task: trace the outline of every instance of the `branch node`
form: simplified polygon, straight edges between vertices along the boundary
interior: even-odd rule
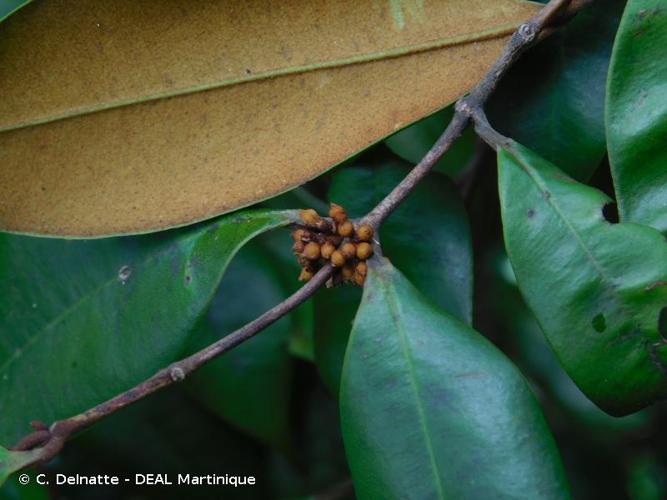
[[[371,238],[380,225],[428,173],[472,120],[479,135],[495,149],[512,146],[512,141],[498,133],[489,123],[484,113],[484,104],[497,85],[499,80],[527,47],[553,31],[552,23],[563,24],[579,10],[594,0],[552,0],[532,19],[520,25],[503,52],[489,72],[470,92],[456,103],[456,112],[449,125],[430,150],[405,178],[374,209],[361,219],[360,224],[367,224],[371,227],[370,236],[360,238],[365,248],[371,241],[375,246],[375,255],[380,257],[381,251],[377,238]],[[172,383],[183,381],[186,375],[216,357],[242,343],[279,319],[312,296],[315,291],[329,281],[336,269],[328,262],[310,277],[309,281],[290,297],[249,323],[198,352],[169,366],[138,385],[82,413],[61,421],[57,421],[47,429],[40,421],[32,424],[34,431],[22,439],[13,449],[26,450],[41,447],[39,457],[32,463],[46,462],[58,454],[67,439],[76,432]],[[295,221],[295,230],[316,229],[322,231],[331,231],[338,221],[333,218],[322,218],[313,210],[301,211],[301,223]],[[365,261],[371,255],[366,248],[362,254],[363,265],[355,270],[361,276],[365,276]],[[302,238],[299,243],[307,243]],[[564,18],[558,18],[564,12]],[[339,234],[341,239],[347,236]]]
[[[537,33],[537,29],[535,25],[531,23],[524,23],[518,28],[517,34],[520,36],[524,43],[528,43],[532,42],[535,38]]]
[[[456,102],[455,107],[455,112],[462,114],[466,116],[471,117],[473,113],[472,112],[472,108],[468,102],[468,96],[464,96]]]
[[[173,382],[179,382],[184,380],[186,376],[184,371],[181,367],[177,366],[171,368],[169,373],[170,377]]]

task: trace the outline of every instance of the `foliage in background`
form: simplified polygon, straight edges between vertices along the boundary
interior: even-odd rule
[[[667,201],[664,142],[667,113],[664,85],[667,13],[659,0],[629,0],[621,21],[624,1],[596,2],[555,36],[531,50],[511,71],[489,106],[490,122],[514,141],[494,159],[470,130],[383,225],[379,235],[385,257],[372,265],[366,288],[325,289],[255,338],[197,372],[186,382],[107,419],[81,435],[43,471],[72,473],[207,472],[249,473],[258,476],[258,490],[226,490],[230,498],[301,498],[338,489],[350,498],[350,476],[359,498],[401,497],[418,490],[417,496],[568,498],[653,500],[667,496],[667,406],[653,400],[664,398],[667,326],[667,246],[664,239]],[[283,209],[309,205],[324,211],[330,200],[344,205],[354,217],[365,214],[404,176],[446,125],[449,107],[391,136],[310,183],[244,211],[184,229],[139,236],[90,241],[45,240],[6,234],[0,235],[0,443],[7,445],[24,433],[28,420],[65,417],[119,391],[163,366],[233,331],[296,290],[298,272],[286,230],[265,231],[288,224],[295,216]],[[23,488],[13,478],[0,491],[0,498],[43,498],[44,488]],[[118,491],[84,488],[52,490],[74,499],[119,495]],[[13,460],[0,448],[0,474],[8,474]],[[463,200],[457,188],[473,172],[474,184]],[[180,492],[168,488],[158,492],[164,498],[181,498]],[[205,498],[215,490],[192,489],[187,492]],[[146,490],[127,487],[123,495],[142,495]],[[632,415],[614,419],[592,402],[612,413]],[[619,224],[609,202],[618,202]]]

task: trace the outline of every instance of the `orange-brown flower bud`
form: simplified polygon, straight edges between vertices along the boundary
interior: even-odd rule
[[[321,256],[325,259],[329,259],[333,253],[336,249],[334,245],[330,242],[326,241],[321,247]]]
[[[362,242],[357,245],[356,255],[359,259],[364,260],[368,259],[373,253],[373,248],[368,242]]]
[[[367,224],[361,224],[356,230],[356,235],[359,240],[368,242],[372,239],[374,232],[373,228]]]
[[[344,255],[339,250],[335,250],[331,255],[331,262],[333,266],[337,267],[341,267],[345,264],[346,260]]]
[[[363,286],[365,281],[365,276],[357,272],[355,272],[353,278],[355,283],[360,286]]]
[[[305,282],[310,280],[313,276],[312,272],[306,269],[302,269],[298,279]]]
[[[300,229],[297,229],[292,232],[292,236],[295,242],[301,242],[306,232],[304,229],[298,228]]]
[[[317,225],[321,220],[321,218],[314,209],[304,209],[300,211],[300,217],[306,225]]]
[[[338,225],[338,234],[344,237],[348,237],[352,235],[354,231],[354,229],[353,225],[351,221],[348,220]]]
[[[332,202],[329,211],[329,216],[338,224],[342,224],[347,220],[348,216],[345,210],[339,205]]]
[[[355,257],[357,251],[356,247],[353,243],[347,242],[348,243],[345,243],[341,246],[340,250],[345,257],[347,259],[351,259]]]
[[[312,241],[306,244],[304,249],[303,254],[307,259],[312,260],[316,260],[320,257],[321,253],[320,246],[318,243]]]

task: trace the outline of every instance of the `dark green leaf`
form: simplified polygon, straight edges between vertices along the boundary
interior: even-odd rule
[[[44,486],[37,483],[36,478],[39,470],[32,469],[25,472],[30,477],[30,482],[24,485],[19,480],[19,474],[13,474],[0,488],[0,499],[5,500],[50,500],[49,490]]]
[[[319,290],[313,298],[315,306],[315,359],[322,379],[333,394],[338,395],[340,379],[346,347],[352,325],[361,297],[361,288],[350,286],[338,288]]]
[[[398,132],[385,140],[388,147],[396,154],[405,160],[414,164],[419,163],[443,132],[451,120],[454,112],[452,104],[444,109],[429,116]],[[461,136],[438,162],[434,168],[436,170],[454,177],[462,171],[473,157],[475,146],[475,134],[472,127],[468,127]]]
[[[606,106],[606,120],[610,159],[621,220],[651,225],[667,235],[667,150],[665,146],[667,134],[667,88],[664,83],[667,72],[667,57],[664,52],[667,45],[667,6],[663,0],[630,0],[625,11],[614,47],[608,82],[608,94]]]
[[[618,415],[635,411],[667,394],[667,341],[658,333],[659,316],[667,304],[667,243],[659,231],[632,223],[609,224],[603,217],[602,208],[610,201],[603,193],[574,181],[551,164],[516,143],[512,143],[511,149],[499,152],[499,185],[506,246],[522,292],[565,369],[586,395],[608,412]]]
[[[192,375],[188,387],[198,400],[216,414],[264,443],[285,450],[289,443],[289,416],[291,367],[287,344],[291,326],[290,316],[285,316],[254,338],[205,366]],[[272,256],[257,243],[253,242],[241,250],[228,269],[206,315],[196,326],[189,344],[192,352],[212,343],[247,323],[286,298],[288,294],[283,286]]]
[[[441,174],[430,174],[380,228],[380,238],[384,254],[429,298],[448,312],[470,324],[472,314],[472,254],[467,216],[459,195],[451,181]],[[398,184],[409,171],[409,167],[399,161],[376,168],[344,168],[334,175],[329,193],[330,200],[344,206],[352,216],[359,217],[366,213]]]
[[[17,452],[8,450],[0,446],[0,486],[6,481],[13,472],[19,470],[27,464],[34,460],[35,456],[38,452],[38,450]]]
[[[227,265],[240,246],[260,232],[289,223],[294,214],[290,212],[251,211],[228,215],[208,224],[157,235],[84,241],[58,240],[0,234],[0,400],[2,415],[0,442],[10,443],[26,432],[28,422],[37,418],[47,422],[79,412],[127,389],[169,363],[183,350],[185,341],[197,318],[209,303]]]
[[[587,180],[603,158],[605,150],[604,107],[606,76],[613,42],[624,4],[624,0],[609,0],[602,2],[595,2],[581,12],[561,30],[526,54],[504,79],[488,106],[490,119],[502,133],[526,145],[548,160],[560,166],[569,174],[578,180]]]
[[[269,254],[270,265],[277,273],[283,288],[283,299],[297,290],[304,284],[297,280],[301,270],[292,249],[293,241],[290,234],[286,231],[274,231],[258,237],[258,241]],[[314,306],[313,301],[309,300],[302,304],[289,314],[290,322],[290,333],[288,347],[290,354],[310,362],[314,362]],[[303,202],[298,203],[292,202],[291,207],[300,206],[312,206]],[[326,206],[320,208],[321,213],[326,213]],[[278,198],[287,198],[291,191]],[[325,204],[318,200],[321,205]]]
[[[2,0],[0,3],[0,22],[1,22],[20,9],[32,1],[33,0]]]
[[[435,173],[430,175],[382,225],[380,237],[385,255],[421,290],[432,300],[449,312],[467,322],[472,320],[472,256],[467,216],[459,195],[450,180],[440,174]],[[316,360],[326,385],[337,393],[345,349],[360,293],[354,290],[319,291],[315,298],[316,309],[315,348]],[[330,200],[343,205],[354,218],[364,215],[392,189],[409,172],[409,167],[401,162],[391,162],[379,168],[348,167],[340,170],[334,175],[329,194]]]
[[[570,497],[555,444],[539,408],[522,375],[490,342],[463,323],[442,312],[421,295],[386,259],[376,259],[370,267],[362,301],[350,338],[341,383],[341,412],[343,436],[357,496],[361,499],[392,498],[464,498],[477,499],[520,498],[543,499]]]

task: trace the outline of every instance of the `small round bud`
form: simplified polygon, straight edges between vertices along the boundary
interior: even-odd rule
[[[360,286],[363,286],[365,281],[365,276],[359,273],[355,272],[354,275],[353,279],[356,284]]]
[[[325,259],[329,259],[333,253],[336,249],[334,245],[330,242],[326,241],[321,247],[321,256]]]
[[[346,258],[347,259],[351,259],[355,257],[356,253],[356,247],[353,243],[347,242],[342,245],[340,249],[342,253]]]
[[[353,278],[354,274],[354,268],[351,264],[347,264],[341,269],[341,273],[342,277],[346,280],[349,280]]]
[[[295,242],[301,242],[306,232],[305,230],[300,228],[301,229],[297,229],[292,232],[292,236]]]
[[[371,241],[374,233],[373,229],[370,225],[366,224],[361,224],[356,230],[356,234],[357,238],[361,241]]]
[[[321,254],[320,247],[318,243],[312,241],[306,244],[304,249],[303,254],[307,259],[311,260],[315,260],[319,258]]]
[[[305,282],[310,280],[313,276],[312,272],[306,269],[302,269],[298,279]]]
[[[338,225],[338,234],[344,237],[348,237],[352,235],[354,231],[354,228],[352,222],[348,220]]]
[[[361,275],[366,276],[367,272],[367,265],[365,261],[362,261],[357,263],[355,270],[355,272]]]
[[[329,216],[338,224],[342,224],[347,220],[348,216],[345,210],[339,205],[331,202],[331,206],[329,210]]]
[[[335,250],[331,255],[331,262],[333,266],[337,267],[341,267],[345,264],[346,260],[344,255],[339,250]]]
[[[298,254],[302,253],[303,252],[305,248],[305,244],[301,241],[298,241],[294,243],[293,248],[294,252]]]
[[[356,254],[357,257],[362,260],[365,260],[370,257],[373,253],[373,248],[368,242],[362,242],[357,245]]]
[[[319,214],[313,209],[304,209],[300,211],[300,217],[306,225],[317,225],[321,220]]]

